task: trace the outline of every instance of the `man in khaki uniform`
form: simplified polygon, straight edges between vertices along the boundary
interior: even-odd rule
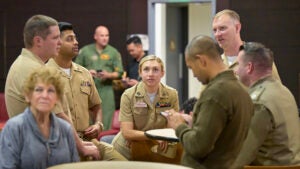
[[[33,15],[26,23],[24,29],[24,41],[25,47],[22,51],[21,55],[16,59],[10,68],[7,78],[5,88],[5,95],[6,105],[10,118],[21,113],[25,110],[27,104],[23,95],[22,88],[24,81],[29,75],[32,71],[41,67],[41,66],[45,66],[45,62],[47,62],[50,57],[57,55],[58,50],[61,44],[60,37],[60,33],[57,21],[50,17],[43,15]],[[80,154],[84,156],[92,156],[96,159],[98,159],[99,155],[97,147],[89,145],[83,145],[79,139],[74,129],[74,133],[77,147]],[[57,104],[53,112],[55,112],[57,116],[71,123],[71,121],[62,109],[62,105],[64,106],[69,104],[63,100],[62,103]]]
[[[25,80],[29,75],[32,71],[45,65],[45,62],[52,56],[56,54],[58,49],[60,46],[59,29],[56,20],[50,17],[42,15],[35,15],[30,18],[26,23],[24,30],[24,40],[25,48],[23,48],[21,53],[13,63],[11,66],[7,76],[5,87],[5,100],[8,113],[10,118],[15,116],[23,112],[28,105],[23,94],[23,84]],[[37,26],[37,23],[42,23],[48,26],[45,30],[45,27]]]
[[[54,57],[54,59],[50,59],[46,66],[51,66],[56,68],[60,71],[61,79],[63,80],[65,87],[65,95],[68,101],[68,107],[63,111],[67,113],[70,109],[72,122],[78,134],[83,140],[88,141],[97,138],[99,133],[103,130],[101,105],[101,101],[92,77],[88,70],[81,66],[71,61],[78,53],[78,42],[75,34],[73,30],[73,26],[69,23],[65,22],[60,22],[59,26],[61,34],[61,47],[57,56]],[[103,142],[100,143],[94,140],[93,142],[98,146],[101,156],[102,160],[126,160],[119,153],[114,150],[112,146]],[[93,125],[90,125],[90,120]]]
[[[250,42],[243,45],[237,59],[239,63],[236,72],[242,83],[249,87],[249,93],[255,105],[255,112],[252,118],[250,128],[242,149],[235,163],[234,168],[243,168],[244,165],[300,165],[300,126],[297,106],[294,97],[288,89],[272,76],[273,55],[271,50],[258,43]]]
[[[238,155],[248,131],[253,111],[253,104],[248,94],[244,89],[235,76],[233,70],[228,70],[226,65],[222,61],[216,44],[210,37],[204,36],[197,36],[187,45],[185,59],[187,67],[192,70],[195,77],[204,84],[207,85],[201,96],[197,101],[194,107],[193,113],[192,126],[190,127],[186,123],[181,114],[170,110],[168,117],[168,125],[176,130],[176,134],[183,146],[184,152],[181,163],[189,167],[197,169],[229,169]]]
[[[234,11],[227,9],[226,9],[217,13],[214,17],[212,26],[213,28],[214,36],[219,45],[224,51],[224,52],[221,56],[223,60],[223,61],[230,69],[234,69],[237,64],[236,59],[239,51],[239,47],[244,43],[241,39],[240,34],[241,28],[241,24],[239,15]],[[280,79],[275,63],[273,65],[272,73],[275,79],[278,79],[280,82]]]
[[[159,113],[169,109],[179,110],[179,106],[178,95],[176,90],[161,83],[160,81],[164,74],[164,66],[160,58],[153,55],[149,55],[144,57],[139,64],[139,74],[142,79],[142,81],[130,88],[126,90],[123,94],[121,98],[120,113],[119,117],[121,122],[121,132],[114,138],[113,143],[115,149],[128,159],[131,159],[131,155],[130,144],[133,141],[142,141],[149,139],[144,135],[144,131],[152,129],[161,129],[167,127],[167,120]]]

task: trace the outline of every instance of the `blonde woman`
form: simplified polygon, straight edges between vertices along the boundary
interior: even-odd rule
[[[28,107],[24,111],[24,112],[10,119],[6,124],[1,134],[0,141],[0,168],[16,168],[25,169],[29,168],[36,169],[40,169],[59,164],[78,161],[79,159],[72,131],[71,125],[65,121],[55,116],[51,111],[54,107],[57,101],[61,99],[63,91],[62,83],[59,80],[59,75],[54,68],[44,67],[31,73],[29,77],[25,82],[23,87],[25,98],[28,103]]]
[[[114,138],[113,142],[114,148],[118,151],[129,160],[131,159],[131,141],[144,141],[149,139],[144,135],[144,131],[152,129],[159,129],[167,127],[167,123],[166,118],[161,115],[160,116],[160,112],[171,109],[178,111],[179,107],[178,95],[176,90],[168,86],[161,83],[161,79],[165,73],[164,69],[164,65],[162,61],[159,57],[153,55],[149,55],[144,57],[139,64],[139,74],[142,80],[134,86],[126,90],[123,94],[121,98],[120,113],[119,119],[121,123],[121,132]],[[167,143],[162,141],[159,148],[164,149]]]

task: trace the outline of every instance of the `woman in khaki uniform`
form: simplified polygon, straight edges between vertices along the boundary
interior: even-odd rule
[[[161,83],[160,81],[164,74],[164,66],[160,58],[153,55],[145,56],[145,57],[140,61],[139,68],[139,74],[142,79],[142,81],[130,88],[126,90],[123,94],[121,98],[120,113],[119,119],[121,123],[121,130],[118,134],[113,140],[113,144],[116,150],[118,151],[129,160],[131,159],[131,149],[130,149],[132,141],[143,141],[149,139],[144,135],[144,131],[152,129],[159,129],[167,127],[167,120],[160,113],[160,112],[171,109],[178,111],[179,107],[178,95],[176,90]],[[160,148],[164,148],[166,146],[166,142],[160,142]]]

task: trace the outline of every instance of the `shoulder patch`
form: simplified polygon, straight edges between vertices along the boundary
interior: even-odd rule
[[[264,86],[260,86],[256,88],[250,95],[251,99],[254,101],[260,100],[259,99],[259,98],[263,92],[264,92],[265,88]]]

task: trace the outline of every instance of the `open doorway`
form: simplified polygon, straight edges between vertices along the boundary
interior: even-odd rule
[[[149,46],[149,54],[154,54],[162,58],[166,67],[166,74],[162,81],[164,83],[178,90],[180,103],[191,97],[198,97],[201,84],[193,76],[192,72],[187,70],[184,59],[184,51],[187,44],[193,37],[200,34],[212,36],[212,27],[211,29],[212,18],[215,13],[216,4],[215,0],[148,0],[148,24]]]

